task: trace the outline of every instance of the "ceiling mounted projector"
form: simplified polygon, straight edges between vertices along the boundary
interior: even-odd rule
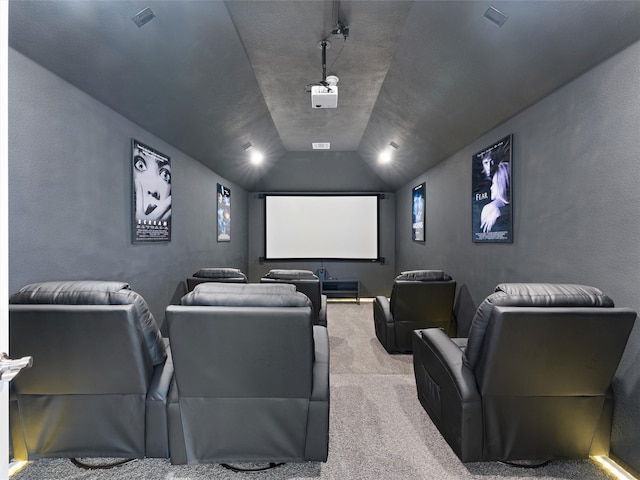
[[[312,108],[337,108],[338,92],[338,87],[336,86],[315,85],[311,87],[311,98]]]
[[[311,86],[311,102],[312,108],[337,108],[338,92],[337,84],[340,79],[334,75],[326,76],[326,50],[331,44],[326,40],[322,40],[318,45],[322,50],[322,81],[315,85]]]

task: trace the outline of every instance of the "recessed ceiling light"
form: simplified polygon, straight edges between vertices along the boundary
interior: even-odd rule
[[[391,159],[391,153],[389,149],[385,149],[384,151],[380,153],[378,158],[379,162],[383,164],[390,163]]]
[[[135,15],[132,19],[137,26],[141,27],[153,19],[155,15],[149,7],[147,7]]]
[[[378,159],[379,163],[385,164],[391,162],[392,158],[392,153],[399,149],[399,145],[392,141],[391,141],[387,147],[379,154]]]
[[[250,160],[252,164],[257,165],[261,164],[264,158],[263,154],[257,150],[252,148],[252,152],[250,156]]]
[[[499,27],[501,27],[506,21],[508,17],[503,13],[491,6],[490,6],[486,12],[485,11],[484,17],[491,21]]]

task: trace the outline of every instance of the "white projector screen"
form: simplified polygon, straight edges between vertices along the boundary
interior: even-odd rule
[[[303,194],[297,195],[265,194],[265,260],[306,259],[326,260],[330,259],[379,261],[378,230],[378,195],[373,194],[359,195],[317,195]]]

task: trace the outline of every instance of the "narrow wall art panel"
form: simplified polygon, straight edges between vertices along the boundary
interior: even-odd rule
[[[512,151],[513,135],[508,135],[494,144],[487,147],[472,156],[472,228],[473,242],[482,243],[513,243],[513,220],[511,179],[512,175]]]

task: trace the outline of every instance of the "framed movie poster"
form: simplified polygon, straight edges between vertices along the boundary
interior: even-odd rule
[[[231,224],[230,203],[230,189],[220,184],[217,184],[217,240],[220,242],[226,242],[230,241],[230,228]]]
[[[487,147],[472,156],[472,228],[473,242],[484,243],[488,242],[509,243],[513,242],[512,201],[511,179],[512,175],[512,147],[513,135],[508,135],[494,144]]]
[[[132,138],[131,164],[132,168],[132,190],[133,194],[132,205],[133,214],[132,237],[133,243],[150,243],[169,242],[171,238],[171,164],[170,157]]]
[[[414,241],[425,241],[425,182],[419,185],[414,187],[412,191],[412,237]]]

